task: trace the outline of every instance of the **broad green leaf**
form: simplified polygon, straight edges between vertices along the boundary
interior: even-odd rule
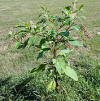
[[[54,80],[50,82],[49,83],[47,86],[47,91],[51,91],[55,90],[56,86],[56,82]]]
[[[35,44],[35,43],[38,39],[38,37],[36,36],[32,37],[30,37],[28,43],[28,48],[29,48]]]
[[[45,49],[46,47],[46,45],[44,44],[42,44],[41,49]]]
[[[65,9],[69,11],[70,10],[73,8],[70,6],[66,6]]]
[[[45,45],[45,44],[48,39],[46,38],[42,38],[39,45],[39,48],[46,48]]]
[[[59,16],[55,16],[55,17],[59,23],[60,22],[63,20],[60,16]]]
[[[62,50],[58,50],[57,56],[61,55],[62,57],[62,55],[65,56],[67,56],[65,55],[71,52],[71,50],[69,49],[66,49]]]
[[[8,101],[13,101],[13,100],[9,98]]]
[[[47,64],[45,62],[44,64],[40,64],[37,68],[32,69],[31,73],[44,71],[46,67]]]
[[[24,45],[20,42],[16,42],[15,47],[17,49],[22,48],[22,45]]]
[[[68,32],[64,31],[66,32],[61,32],[60,34],[61,36],[68,37],[69,36],[69,32]]]
[[[78,31],[82,30],[79,28],[81,27],[77,25],[73,25],[72,28],[72,30]]]
[[[44,44],[47,40],[46,38],[42,38],[40,42],[40,45]]]
[[[68,15],[68,12],[65,8],[62,12],[62,14]]]
[[[75,70],[68,66],[66,66],[65,73],[65,74],[73,79],[73,80],[78,81],[78,77],[76,72],[75,71]]]
[[[50,48],[43,48],[42,50],[38,55],[37,60],[43,57],[45,53],[45,52],[50,50]]]
[[[37,60],[43,57],[43,51],[39,53],[37,57]]]
[[[75,73],[74,69],[70,68],[70,64],[69,62],[67,67],[65,61],[63,58],[56,58],[58,59],[53,59],[53,63],[55,66],[59,74],[63,74],[64,73],[68,76],[75,80],[76,81],[78,81],[78,78],[76,72]]]
[[[60,58],[54,59],[53,58],[53,63],[55,66],[59,74],[65,73],[64,72],[65,67],[66,69],[66,64],[64,58],[58,57]]]
[[[44,48],[42,49],[45,53],[45,51],[48,51],[52,49],[50,48]]]
[[[82,4],[79,8],[80,11],[84,6],[84,4]]]
[[[28,40],[30,39],[26,39],[23,43],[23,48],[25,48],[28,44]]]
[[[68,25],[69,25],[71,21],[70,17],[67,17],[64,22],[63,26]]]
[[[74,46],[83,46],[83,44],[77,41],[68,41],[68,43]]]

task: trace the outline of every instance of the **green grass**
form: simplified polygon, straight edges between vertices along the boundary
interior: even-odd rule
[[[59,13],[59,8],[60,10],[63,6],[68,5],[70,4],[72,0],[12,0],[14,1],[10,0],[0,0],[0,28],[1,32],[3,29],[3,31],[11,26],[12,26],[19,22],[19,20],[21,20],[28,21],[32,19],[36,19],[40,11],[40,6],[44,6],[43,5],[48,7],[52,14],[53,13]],[[99,27],[100,25],[100,23],[97,22],[100,21],[100,11],[99,13],[100,5],[99,7],[100,3],[99,0],[89,0],[83,1],[85,0],[81,1],[79,0],[79,4],[82,3],[86,4],[85,5],[84,10],[85,8],[85,14],[87,17],[87,21],[85,21],[88,27]]]
[[[40,11],[40,6],[44,6],[43,5],[48,7],[51,11],[53,13],[59,12],[58,9],[65,5],[69,3],[70,2],[68,2],[65,0],[59,1],[61,0],[57,1],[59,0],[12,0],[14,1],[10,0],[0,0],[0,30],[5,29],[13,25],[14,25],[20,21],[18,20],[21,20],[28,21],[32,19],[36,19]]]

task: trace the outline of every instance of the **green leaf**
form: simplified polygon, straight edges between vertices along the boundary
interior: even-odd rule
[[[71,52],[71,50],[69,49],[66,49],[62,50],[58,50],[57,56],[67,56],[65,55]]]
[[[28,44],[28,40],[30,39],[26,39],[23,43],[23,48],[25,48]]]
[[[77,41],[68,41],[68,43],[74,46],[83,46],[83,44]]]
[[[38,40],[38,36],[33,36],[35,37],[30,37],[28,43],[28,48],[29,48],[34,45],[37,40]]]
[[[55,17],[59,23],[60,22],[63,20],[60,16],[59,16],[55,16]]]
[[[32,69],[31,73],[44,71],[47,65],[45,62],[44,64],[40,64],[37,68]]]
[[[75,25],[72,26],[73,29],[71,30],[80,31],[81,30],[80,27],[81,26]]]
[[[22,42],[16,42],[15,47],[17,49],[22,48],[23,45]]]
[[[44,45],[43,43],[41,47],[39,48],[43,49],[47,48],[46,47],[45,43]]]
[[[82,4],[79,8],[80,11],[84,6],[84,4]]]
[[[66,6],[65,9],[68,10],[72,10],[72,7],[70,6]]]
[[[56,82],[54,80],[50,82],[49,83],[47,86],[47,91],[51,91],[55,90],[56,86]]]
[[[66,32],[61,32],[60,34],[61,36],[68,37],[69,36],[69,32],[68,32],[64,31]]]
[[[50,48],[44,48],[42,50],[44,51],[48,51],[52,49]]]
[[[60,74],[64,73],[65,67],[66,69],[66,64],[64,59],[60,57],[56,59],[53,59],[53,63],[55,66],[59,74]]]
[[[69,25],[71,21],[70,17],[66,17],[65,21],[64,22],[63,26],[68,25]]]
[[[65,74],[73,79],[73,80],[78,81],[78,77],[77,74],[74,69],[73,69],[68,66],[66,66]]]
[[[39,53],[37,57],[37,60],[43,57],[43,51]]]
[[[78,81],[78,78],[76,72],[75,73],[74,69],[70,68],[70,64],[69,62],[67,67],[64,59],[59,57],[60,58],[54,59],[53,58],[53,63],[55,66],[57,70],[60,75],[65,73],[66,75],[70,77],[76,81]]]
[[[51,50],[50,48],[43,48],[42,50],[38,55],[37,60],[43,57],[45,52]]]
[[[46,38],[42,38],[40,42],[40,45],[44,44],[47,40]]]
[[[45,42],[46,44],[47,38],[42,38],[40,42],[40,46],[39,44],[40,47],[40,49]]]

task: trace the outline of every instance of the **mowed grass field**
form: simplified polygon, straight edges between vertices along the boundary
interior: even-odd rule
[[[3,31],[11,26],[15,25],[17,23],[21,20],[28,21],[32,19],[36,19],[37,18],[39,13],[40,13],[40,6],[44,6],[48,7],[48,8],[51,12],[51,13],[55,14],[59,14],[60,10],[58,9],[62,9],[63,6],[68,5],[74,0],[0,0],[0,31]],[[84,9],[85,15],[87,18],[88,19],[84,22],[86,23],[88,27],[99,27],[100,25],[100,0],[77,0],[79,1],[78,4],[83,3],[85,5]]]
[[[6,38],[6,34],[10,29],[11,27],[15,25],[21,21],[26,21],[26,22],[31,20],[35,21],[38,17],[38,15],[40,12],[41,11],[40,6],[44,6],[48,7],[48,8],[52,14],[60,14],[60,11],[64,5],[65,6],[71,4],[71,1],[73,0],[0,0],[0,76],[7,76],[13,74],[11,75],[18,73],[29,70],[29,69],[33,68],[33,67],[37,62],[38,61],[34,61],[35,56],[33,50],[32,52],[26,49],[27,50],[20,50],[20,52],[16,50],[9,50],[8,48],[8,44],[9,40]],[[100,31],[100,0],[79,0],[78,5],[83,3],[85,5],[84,9],[84,13],[83,13],[87,18],[84,22],[88,28],[90,32],[96,31],[95,32],[95,33]]]

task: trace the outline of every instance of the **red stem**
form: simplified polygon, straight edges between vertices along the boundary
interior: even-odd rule
[[[56,83],[56,90],[58,94],[59,91],[59,86],[57,74],[58,74],[56,68],[57,67],[53,67],[55,68],[55,73],[56,77],[54,78]],[[57,55],[57,51],[56,47],[58,43],[57,39],[55,42],[54,54],[53,52],[54,56],[54,58],[55,60],[57,56],[55,55]]]

